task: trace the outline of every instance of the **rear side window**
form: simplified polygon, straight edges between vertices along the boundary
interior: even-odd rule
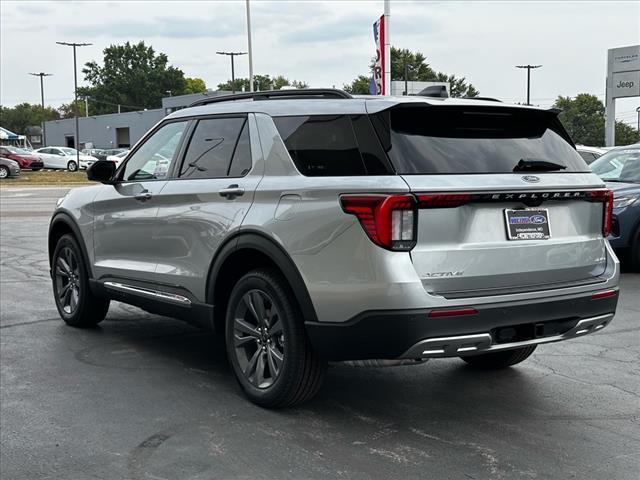
[[[321,115],[313,116],[278,117],[273,119],[282,139],[298,170],[305,176],[347,176],[380,175],[393,173],[368,119],[365,115]]]
[[[553,112],[508,108],[457,107],[451,106],[404,106],[391,109],[372,116],[372,121],[393,165],[399,174],[456,174],[511,173],[520,160],[550,162],[562,166],[554,172],[590,172],[589,168],[568,140],[567,135]]]
[[[198,178],[218,178],[228,176],[232,167],[237,175],[231,176],[240,176],[247,173],[250,169],[251,161],[249,150],[249,140],[245,117],[233,117],[229,118],[214,118],[199,120],[190,140],[181,169],[180,177],[193,179]]]
[[[593,153],[584,151],[578,151],[579,155],[589,164],[591,163],[597,158]]]

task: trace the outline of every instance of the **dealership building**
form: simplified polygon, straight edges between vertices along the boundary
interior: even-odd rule
[[[127,148],[133,145],[154,125],[167,115],[177,110],[187,107],[194,102],[205,97],[224,95],[231,93],[224,91],[209,91],[202,93],[162,98],[162,108],[120,113],[83,117],[79,117],[79,143],[81,148]],[[48,146],[62,146],[75,147],[75,118],[67,118],[45,122],[46,140]]]

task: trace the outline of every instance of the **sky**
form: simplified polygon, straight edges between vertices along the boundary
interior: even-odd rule
[[[558,95],[574,96],[580,93],[593,93],[604,101],[607,49],[640,43],[640,2],[541,1],[537,2],[498,1],[391,1],[391,43],[395,46],[422,52],[434,70],[465,77],[485,96],[495,97],[507,102],[526,102],[526,71],[514,68],[518,64],[540,64],[544,66],[532,72],[531,95],[533,104],[550,107]],[[40,103],[39,78],[29,76],[28,72],[46,72],[54,75],[45,79],[45,102],[56,107],[73,99],[73,65],[71,48],[57,45],[55,41],[88,42],[94,45],[78,49],[78,66],[92,60],[101,61],[103,48],[116,43],[144,41],[168,56],[171,64],[183,70],[186,76],[203,78],[210,89],[230,78],[229,58],[215,55],[220,50],[247,51],[245,1],[28,1],[0,0],[0,104],[10,106],[23,102]],[[251,0],[251,9],[254,73],[276,75],[305,81],[312,87],[341,87],[360,74],[368,74],[368,66],[374,53],[372,24],[383,12],[383,1],[269,1]],[[615,117],[635,125],[640,98],[617,100]],[[248,77],[247,56],[236,58],[236,77]]]

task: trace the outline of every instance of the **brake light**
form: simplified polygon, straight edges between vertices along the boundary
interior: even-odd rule
[[[457,207],[469,202],[473,198],[470,193],[439,193],[435,194],[418,194],[419,208],[450,208]]]
[[[405,194],[395,195],[342,195],[340,198],[343,211],[356,216],[365,232],[375,244],[392,251],[409,251],[416,245],[417,225],[417,203],[414,196]]]
[[[603,219],[602,232],[604,237],[606,237],[611,233],[613,209],[613,191],[608,189],[603,189],[601,190],[594,190],[588,192],[589,197],[594,201],[598,201],[603,202]]]

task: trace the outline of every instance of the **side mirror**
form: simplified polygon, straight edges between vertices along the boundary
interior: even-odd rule
[[[87,178],[92,181],[96,181],[105,184],[111,184],[115,183],[113,178],[115,173],[116,167],[114,163],[110,161],[103,160],[99,160],[88,167],[87,172]]]

